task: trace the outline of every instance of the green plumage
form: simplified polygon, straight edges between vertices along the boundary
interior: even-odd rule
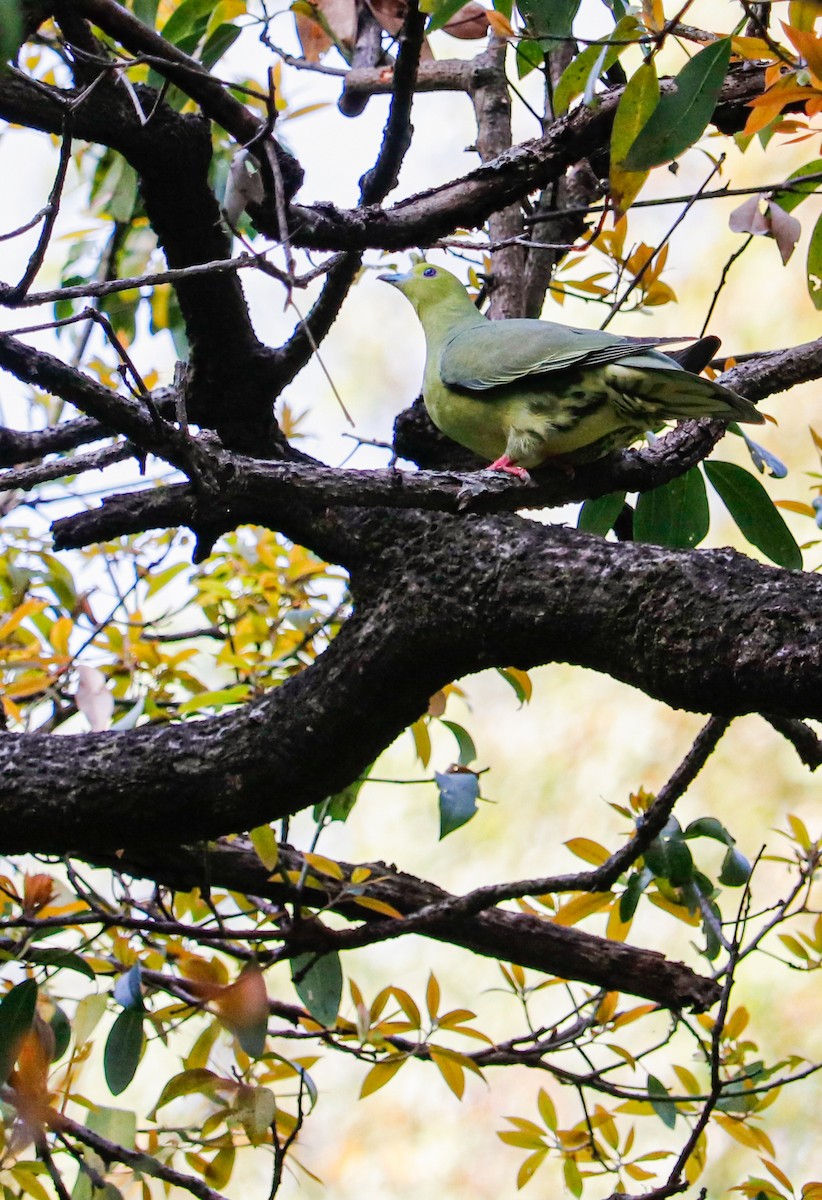
[[[421,261],[406,274],[390,274],[379,277],[397,287],[414,306],[427,339],[422,395],[432,421],[447,436],[493,462],[492,466],[521,475],[551,458],[568,463],[590,462],[613,449],[623,447],[667,421],[707,416],[760,424],[765,419],[749,401],[714,382],[684,370],[674,358],[657,350],[655,342],[636,342],[604,332],[580,329],[529,318],[491,322],[477,310],[460,281],[448,271]]]

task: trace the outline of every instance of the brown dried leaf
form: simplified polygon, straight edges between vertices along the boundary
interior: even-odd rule
[[[333,44],[331,39],[314,20],[299,13],[295,13],[295,21],[297,34],[302,50],[303,56],[308,62],[317,63]]]
[[[739,233],[746,232],[756,235],[766,235],[770,233],[770,227],[767,217],[760,209],[760,196],[757,194],[750,197],[735,209],[730,215],[729,224],[731,231]]]
[[[464,40],[477,40],[486,36],[489,26],[489,17],[487,12],[480,4],[470,1],[456,12],[452,18],[443,26],[445,32],[453,37]]]
[[[376,20],[384,30],[392,35],[399,33],[406,15],[407,7],[405,0],[367,0],[368,6]]]
[[[801,233],[801,224],[797,218],[786,212],[776,201],[770,200],[767,205],[772,235],[777,244],[784,264],[788,261],[794,250]]]

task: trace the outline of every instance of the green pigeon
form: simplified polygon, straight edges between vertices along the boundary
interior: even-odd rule
[[[685,370],[675,358],[658,350],[656,340],[645,341],[533,319],[491,321],[479,312],[461,282],[449,271],[421,261],[408,272],[383,274],[378,277],[400,290],[413,305],[425,333],[426,353],[422,392],[425,405],[435,426],[448,437],[491,461],[489,468],[528,479],[528,470],[555,459],[558,465],[591,462],[612,450],[626,446],[667,421],[706,417],[761,424],[765,419],[749,401],[717,383]]]

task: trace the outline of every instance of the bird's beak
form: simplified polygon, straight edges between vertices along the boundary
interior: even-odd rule
[[[385,273],[378,276],[378,280],[388,283],[394,286],[400,287],[410,279],[409,273],[400,273],[394,272],[392,273]]]

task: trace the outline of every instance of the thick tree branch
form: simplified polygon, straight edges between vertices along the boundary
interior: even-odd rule
[[[623,89],[616,88],[602,94],[595,108],[579,107],[555,123],[545,137],[523,142],[464,176],[411,197],[387,209],[343,210],[328,204],[292,208],[293,244],[318,249],[364,250],[370,247],[391,250],[428,245],[460,228],[479,228],[492,214],[560,178],[570,166],[607,148],[613,116]],[[715,116],[724,129],[739,128],[747,115],[746,102],[762,92],[762,71],[732,73],[726,81]],[[276,216],[268,205],[256,211],[255,221],[262,232],[276,235]],[[661,84],[663,93],[675,86],[669,79]]]
[[[544,527],[520,518],[398,514],[389,522],[379,510],[361,521],[350,567],[358,611],[316,663],[269,695],[228,716],[163,727],[58,739],[34,734],[0,739],[0,850],[102,850],[208,838],[284,816],[335,793],[357,776],[395,736],[425,710],[429,696],[454,678],[491,666],[567,662],[603,671],[673,706],[728,715],[760,711],[785,717],[822,717],[818,680],[822,662],[822,580],[813,575],[768,568],[730,550],[679,552],[641,544],[616,544],[560,527]],[[333,543],[339,520],[328,514],[325,537]]]

